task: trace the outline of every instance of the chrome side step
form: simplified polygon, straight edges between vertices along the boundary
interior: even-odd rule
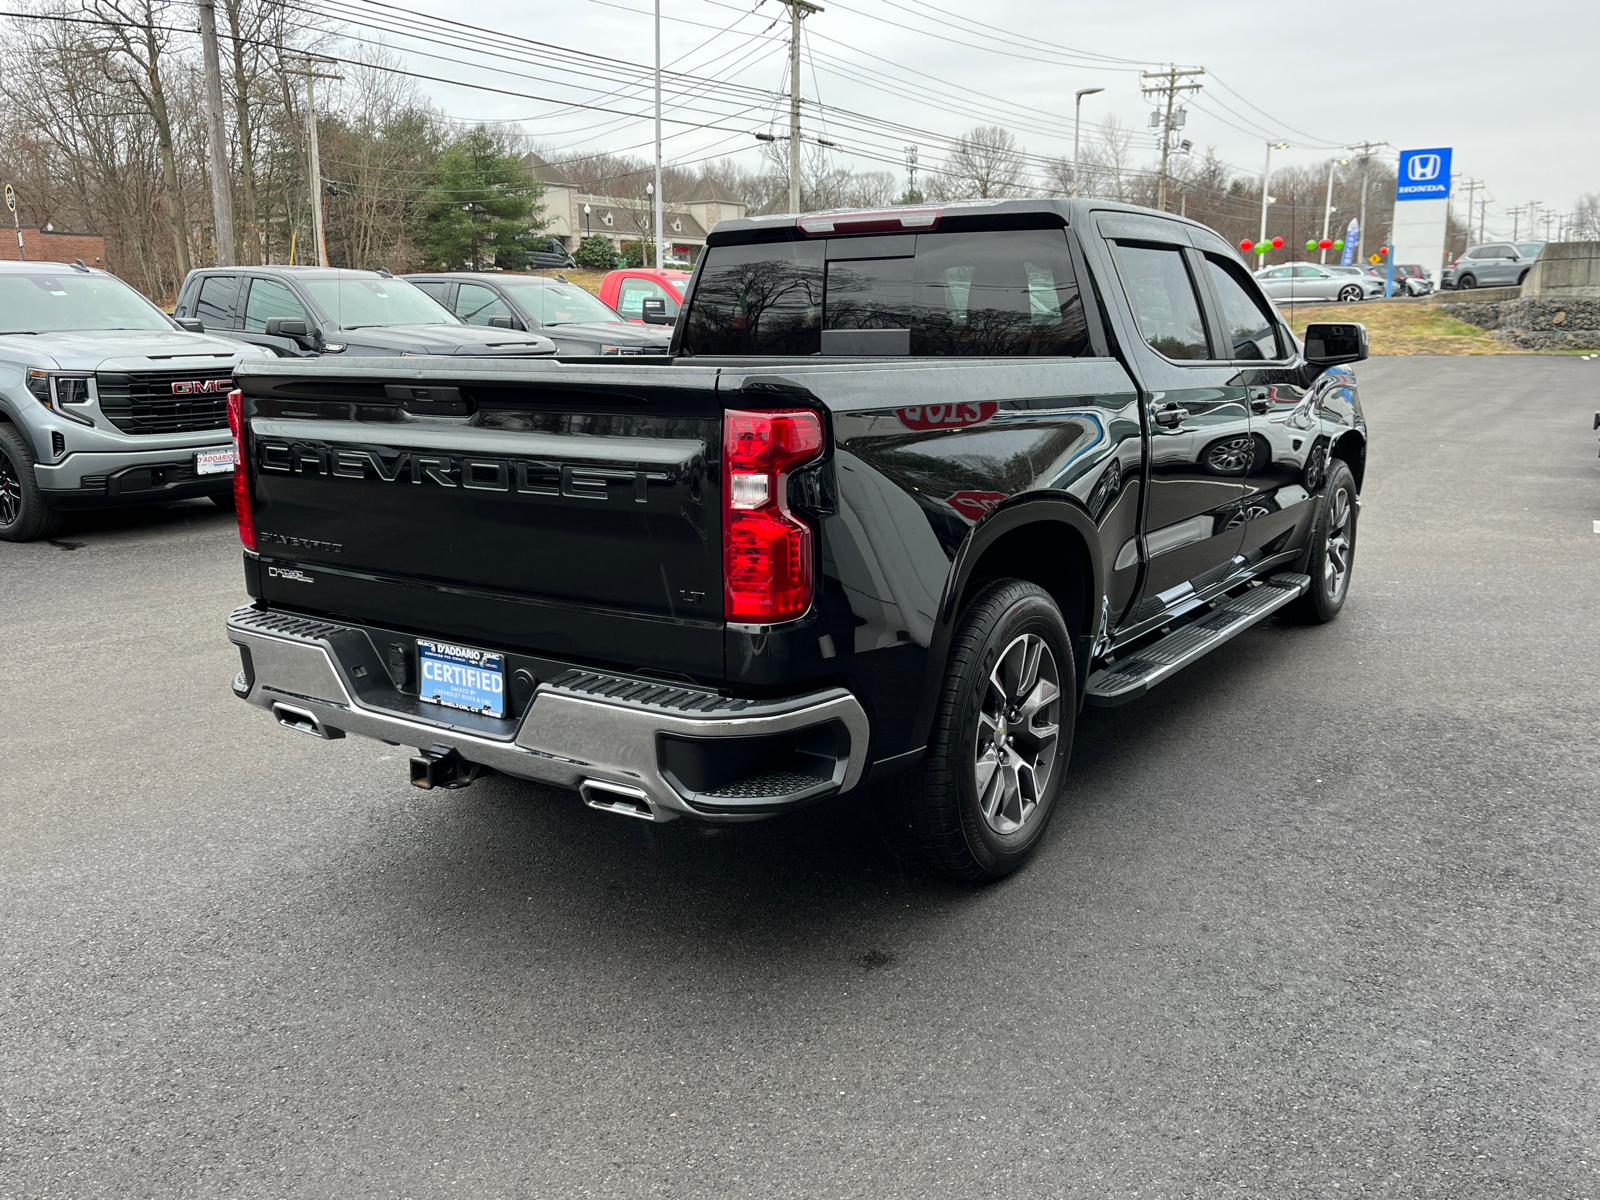
[[[1086,686],[1086,703],[1104,707],[1119,706],[1143,695],[1154,686],[1304,594],[1311,584],[1311,577],[1298,574],[1279,574],[1235,597],[1223,600],[1208,614],[1180,628],[1160,640],[1091,675]]]

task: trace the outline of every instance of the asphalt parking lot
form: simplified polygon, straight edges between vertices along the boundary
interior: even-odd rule
[[[1511,356],[1372,360],[1359,369],[1373,433],[1352,596],[1340,621],[1314,630],[1268,623],[1235,640],[1136,705],[1084,716],[1068,801],[1035,863],[1000,886],[970,890],[899,870],[848,802],[763,826],[648,826],[583,809],[574,797],[497,777],[443,796],[407,786],[404,751],[353,738],[328,744],[280,730],[228,692],[237,661],[220,624],[244,593],[231,519],[205,505],[76,517],[54,544],[0,545],[0,730],[0,1197],[1589,1197],[1600,1195],[1600,747],[1600,466],[1590,422],[1600,403],[1600,361]]]

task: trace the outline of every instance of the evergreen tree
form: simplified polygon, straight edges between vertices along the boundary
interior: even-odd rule
[[[427,192],[428,213],[424,237],[424,249],[430,266],[450,270],[519,266],[547,223],[542,217],[543,184],[524,169],[521,158],[504,137],[480,124],[448,145],[438,159],[435,184]]]

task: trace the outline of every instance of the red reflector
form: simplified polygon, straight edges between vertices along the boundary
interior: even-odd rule
[[[234,500],[240,540],[246,548],[254,551],[258,550],[244,449],[242,405],[242,391],[236,389],[228,393],[227,412],[229,427],[234,440],[235,460],[233,479]]]
[[[817,458],[824,444],[820,415],[810,410],[753,411],[731,410],[725,414],[723,445],[725,616],[728,621],[769,623],[801,617],[810,606],[813,588],[811,528],[789,510],[786,497],[788,476],[793,469]],[[736,490],[733,476],[740,476]]]
[[[936,227],[942,213],[942,207],[921,207],[815,214],[797,218],[797,226],[809,236],[822,236],[834,234],[857,234],[925,230],[930,230]]]

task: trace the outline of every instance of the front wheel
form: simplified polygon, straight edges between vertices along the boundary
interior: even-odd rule
[[[1459,290],[1471,290],[1476,287],[1476,281],[1474,277],[1470,275],[1464,275],[1458,281],[1455,287]]]
[[[1037,848],[1059,797],[1071,749],[1077,690],[1069,635],[1055,601],[1040,586],[1005,578],[988,583],[964,611],[954,637],[926,754],[915,769],[878,788],[880,819],[892,849],[913,848],[928,865],[945,874],[972,882],[989,882],[1017,870]]]
[[[35,457],[19,430],[8,424],[0,424],[0,540],[23,542],[52,537],[58,530],[62,518],[41,493],[34,474]]]
[[[1346,303],[1362,301],[1364,292],[1358,285],[1347,285],[1338,292],[1338,301]]]
[[[1346,599],[1354,562],[1358,512],[1356,484],[1348,464],[1341,459],[1331,461],[1327,475],[1322,506],[1313,529],[1303,569],[1312,579],[1307,592],[1283,611],[1292,619],[1313,624],[1327,623],[1337,617]]]

